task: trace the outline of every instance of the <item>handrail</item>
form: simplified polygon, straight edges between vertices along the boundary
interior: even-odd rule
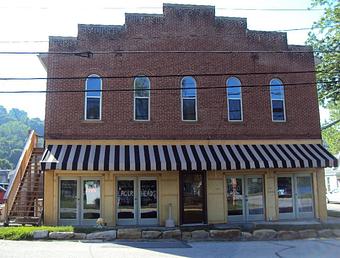
[[[15,173],[9,185],[4,197],[5,204],[6,208],[5,209],[6,213],[5,216],[7,217],[11,209],[15,199],[16,193],[23,177],[24,177],[26,168],[28,164],[34,148],[37,146],[37,137],[33,129],[29,134],[28,138],[25,145],[19,160],[16,166]]]

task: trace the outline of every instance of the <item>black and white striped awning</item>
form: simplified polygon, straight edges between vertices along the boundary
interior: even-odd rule
[[[197,170],[232,170],[266,168],[315,168],[332,167],[337,166],[337,159],[333,156],[319,144],[276,144],[274,145],[49,145],[45,151],[41,164],[43,170],[74,170],[97,171],[162,171]]]

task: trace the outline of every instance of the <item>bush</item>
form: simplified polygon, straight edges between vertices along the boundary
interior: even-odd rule
[[[73,232],[74,230],[72,226],[51,227],[44,226],[38,227],[24,226],[20,226],[22,227],[1,227],[0,230],[0,239],[13,240],[28,240],[33,239],[33,231],[38,230],[47,230],[50,232]]]

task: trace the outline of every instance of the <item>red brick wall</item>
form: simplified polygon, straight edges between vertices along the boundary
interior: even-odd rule
[[[220,139],[299,139],[303,138],[320,139],[320,130],[317,97],[314,74],[275,74],[271,75],[247,75],[237,76],[244,85],[268,85],[272,78],[280,78],[284,83],[310,82],[309,85],[285,86],[286,122],[280,123],[272,122],[270,98],[268,87],[243,88],[243,122],[228,122],[225,89],[198,89],[198,122],[181,122],[181,103],[179,90],[155,91],[151,93],[151,120],[147,122],[138,122],[133,120],[133,92],[103,92],[102,121],[98,123],[84,122],[84,93],[47,94],[45,128],[46,139]],[[99,51],[132,50],[279,50],[285,51],[296,50],[309,51],[309,48],[301,46],[287,46],[286,33],[270,32],[260,32],[247,30],[246,19],[215,17],[213,7],[165,5],[163,15],[149,15],[127,14],[125,26],[79,25],[77,38],[50,37],[50,51]],[[123,54],[94,55],[90,58],[66,55],[48,55],[48,77],[85,77],[93,73],[103,76],[122,76],[176,74],[228,73],[242,73],[314,70],[313,54],[307,53],[249,53],[215,54],[211,53],[191,54],[166,53],[156,54]],[[47,86],[48,90],[84,90],[84,80],[49,80]],[[196,76],[197,87],[224,86],[228,76]],[[151,78],[151,88],[179,88],[181,77],[166,77],[164,78]],[[129,79],[103,79],[103,89],[133,89],[133,78]]]
[[[3,200],[4,196],[5,192],[4,192],[0,190],[0,203],[1,205],[4,201],[4,198]]]

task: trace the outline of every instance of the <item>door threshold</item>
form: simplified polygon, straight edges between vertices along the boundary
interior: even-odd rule
[[[189,226],[187,227],[194,226],[206,226],[209,224],[205,223],[193,223],[189,224],[182,224],[179,226],[184,227]]]

